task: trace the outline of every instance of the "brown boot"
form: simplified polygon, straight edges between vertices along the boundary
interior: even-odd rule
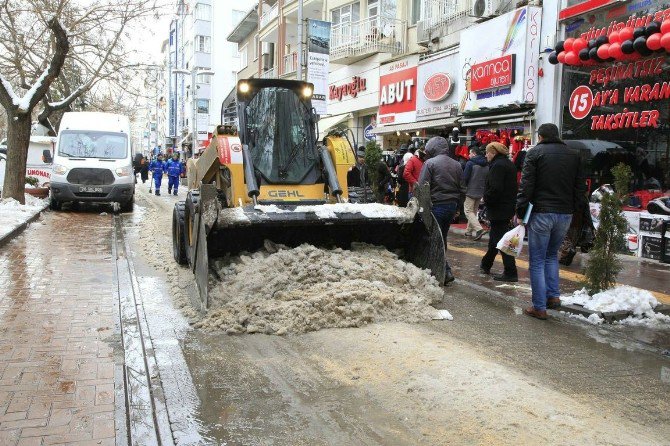
[[[523,313],[529,316],[542,320],[546,320],[547,318],[547,312],[544,310],[538,310],[533,307],[529,307],[525,309],[524,308]]]
[[[557,298],[548,298],[547,301],[547,308],[550,309],[556,309],[560,308],[561,304],[561,302],[560,298],[556,297]]]

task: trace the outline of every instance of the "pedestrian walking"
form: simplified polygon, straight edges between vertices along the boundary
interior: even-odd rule
[[[423,165],[419,179],[421,185],[428,183],[430,189],[431,203],[431,212],[437,221],[441,230],[446,252],[448,230],[451,223],[457,213],[458,208],[462,203],[465,191],[462,182],[463,170],[458,162],[449,156],[449,143],[445,138],[437,136],[430,139],[426,145],[426,160]],[[455,280],[449,263],[445,260],[445,284]]]
[[[419,180],[420,175],[426,155],[425,151],[421,148],[418,148],[415,153],[408,161],[403,172],[403,179],[408,185],[408,198],[412,198],[414,189]]]
[[[163,155],[159,153],[157,157],[149,166],[149,170],[151,171],[155,189],[155,195],[160,197],[160,189],[163,175],[165,171],[166,167],[165,163],[163,160]]]
[[[140,174],[142,181],[144,185],[148,179],[149,169],[149,163],[146,157],[143,157],[141,161],[140,168]]]
[[[172,158],[166,164],[165,169],[168,175],[168,194],[173,192],[175,196],[178,194],[178,189],[180,178],[183,172],[183,164],[180,162],[178,153],[173,153]]]
[[[480,271],[485,274],[489,274],[498,253],[497,244],[510,227],[510,221],[514,215],[517,192],[516,168],[508,157],[509,151],[508,147],[498,142],[492,142],[487,145],[485,151],[489,165],[489,169],[485,181],[485,187],[483,198],[486,204],[488,216],[490,221],[490,229],[488,249],[481,261]],[[503,274],[493,276],[494,280],[509,282],[518,282],[518,274],[514,257],[510,255],[500,252],[503,262]]]
[[[581,200],[585,199],[585,185],[579,154],[560,140],[558,129],[556,125],[548,123],[538,127],[538,144],[526,154],[516,206],[517,216],[521,219],[525,214],[529,204],[533,205],[532,212],[527,225],[529,248],[529,270],[532,292],[532,306],[524,310],[525,314],[540,319],[547,319],[546,308],[558,308],[560,304],[558,250],[569,228],[573,214]]]
[[[392,196],[392,190],[391,185],[392,177],[390,169],[386,163],[383,159],[378,162],[376,167],[377,181],[376,187],[377,189],[377,198],[380,203],[391,202],[392,204],[391,194]]]
[[[466,195],[464,203],[464,213],[468,222],[466,228],[465,236],[474,236],[475,240],[479,240],[487,232],[480,224],[477,213],[478,213],[479,205],[484,194],[486,179],[489,170],[487,158],[484,155],[485,151],[478,147],[470,149],[470,158],[466,164],[463,177],[466,188]]]

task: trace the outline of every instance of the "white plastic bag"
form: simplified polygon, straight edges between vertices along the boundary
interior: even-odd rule
[[[504,235],[498,243],[496,247],[502,252],[511,256],[517,257],[521,254],[525,232],[525,228],[523,225],[519,225],[506,233]]]

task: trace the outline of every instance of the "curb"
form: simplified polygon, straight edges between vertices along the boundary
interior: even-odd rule
[[[20,234],[27,228],[30,223],[32,223],[38,219],[44,210],[45,211],[48,207],[49,204],[45,205],[26,221],[18,225],[8,233],[0,238],[0,248],[8,243]]]

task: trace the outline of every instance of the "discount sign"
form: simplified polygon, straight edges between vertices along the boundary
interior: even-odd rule
[[[594,100],[592,90],[586,86],[579,86],[573,91],[569,100],[569,111],[573,118],[580,120],[588,116],[592,109]]]

